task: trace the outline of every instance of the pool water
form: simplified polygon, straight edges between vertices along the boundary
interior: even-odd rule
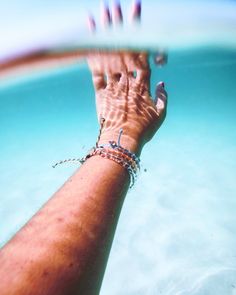
[[[236,52],[222,49],[199,48],[194,50],[174,51],[169,52],[169,64],[160,70],[151,61],[152,71],[152,94],[157,81],[164,80],[169,95],[168,114],[165,122],[155,137],[145,148],[141,156],[142,169],[135,187],[128,193],[119,222],[100,295],[136,295],[140,294],[189,295],[220,295],[236,294],[236,172],[236,79]],[[0,217],[0,240],[1,246],[21,227],[64,182],[78,166],[66,164],[53,169],[52,165],[59,160],[72,157],[83,156],[96,140],[98,132],[93,89],[90,74],[86,65],[82,63],[69,68],[56,71],[0,87],[0,194],[1,198]]]

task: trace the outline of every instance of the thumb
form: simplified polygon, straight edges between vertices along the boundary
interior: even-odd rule
[[[166,90],[163,88],[165,87],[164,82],[159,82],[156,87],[155,96],[155,100],[154,100],[157,110],[159,114],[164,113],[166,111],[167,103],[167,98],[168,96]]]

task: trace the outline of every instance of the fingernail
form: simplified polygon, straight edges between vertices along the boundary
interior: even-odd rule
[[[156,65],[161,66],[165,65],[167,63],[168,57],[166,52],[157,52],[154,57],[154,61]]]
[[[133,6],[133,19],[136,20],[140,20],[141,16],[141,1],[139,0],[135,0]]]
[[[164,82],[162,81],[158,83],[158,87],[159,85],[162,86],[163,89],[165,86]]]
[[[111,17],[110,11],[107,3],[103,2],[102,6],[104,7],[102,7],[103,13],[102,11],[103,17],[103,22],[105,26],[107,25],[111,25],[112,20]]]
[[[95,32],[96,28],[96,24],[94,19],[92,15],[88,15],[88,25],[91,32]]]
[[[115,0],[117,1],[114,2],[114,17],[116,22],[121,23],[123,22],[123,18],[121,6],[120,1]]]
[[[137,17],[140,18],[141,16],[141,1],[139,0],[136,1],[136,5]]]
[[[140,0],[136,0],[135,3],[135,11],[136,13],[135,14],[138,19],[141,17],[141,1]]]

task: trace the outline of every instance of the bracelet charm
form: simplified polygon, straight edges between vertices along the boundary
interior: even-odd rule
[[[134,184],[134,183],[137,178],[138,171],[140,170],[140,160],[138,156],[134,153],[125,148],[120,145],[121,136],[123,132],[123,129],[120,129],[118,138],[117,143],[115,141],[111,141],[107,144],[98,145],[99,137],[100,139],[101,131],[102,127],[105,120],[103,119],[100,130],[97,142],[96,141],[96,146],[92,148],[92,149],[85,157],[81,158],[77,158],[69,159],[58,162],[51,167],[55,168],[57,165],[70,162],[78,162],[82,164],[88,159],[94,156],[98,155],[102,157],[113,161],[125,168],[128,172],[130,177],[130,189]]]

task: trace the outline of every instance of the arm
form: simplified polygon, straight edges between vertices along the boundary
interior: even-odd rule
[[[0,252],[0,285],[1,295],[22,294],[48,295],[57,294],[98,294],[101,284],[117,222],[123,202],[129,186],[129,175],[123,167],[113,161],[96,156],[92,156],[81,167],[45,205],[15,236]],[[140,154],[143,146],[154,134],[164,119],[166,107],[166,94],[162,84],[158,84],[157,91],[158,97],[156,106],[149,95],[149,67],[146,54],[116,53],[97,54],[93,53],[88,58],[96,91],[96,97],[98,116],[106,118],[99,143],[105,143],[109,140],[116,140],[120,128],[124,128],[124,135],[121,141],[122,146]],[[137,71],[137,78],[129,75],[128,66],[130,71]],[[104,79],[105,73],[107,77],[107,83]],[[117,70],[120,74],[117,80]]]
[[[45,294],[97,294],[99,290],[117,221],[119,214],[129,183],[129,177],[122,167],[115,163],[97,156],[90,159],[75,173],[53,197],[2,250],[0,258],[1,266],[0,272],[1,276],[0,285],[1,294]]]
[[[91,295],[99,293],[116,226],[122,206],[130,181],[127,171],[117,163],[99,156],[94,156],[86,161],[82,166],[54,195],[43,207],[3,248],[0,252],[0,295],[71,295],[80,294]],[[157,85],[156,97],[154,101],[150,98],[149,87],[150,72],[146,54],[142,53],[107,53],[90,53],[88,59],[96,92],[96,101],[98,118],[105,118],[99,143],[106,143],[110,140],[116,140],[121,127],[124,131],[121,141],[122,146],[140,155],[143,147],[152,137],[163,122],[166,112],[166,101],[167,95],[161,82]],[[140,8],[136,7],[133,13],[133,19],[140,17]],[[121,18],[118,12],[118,22]],[[132,74],[137,73],[137,78]],[[120,11],[119,6],[116,11]]]

